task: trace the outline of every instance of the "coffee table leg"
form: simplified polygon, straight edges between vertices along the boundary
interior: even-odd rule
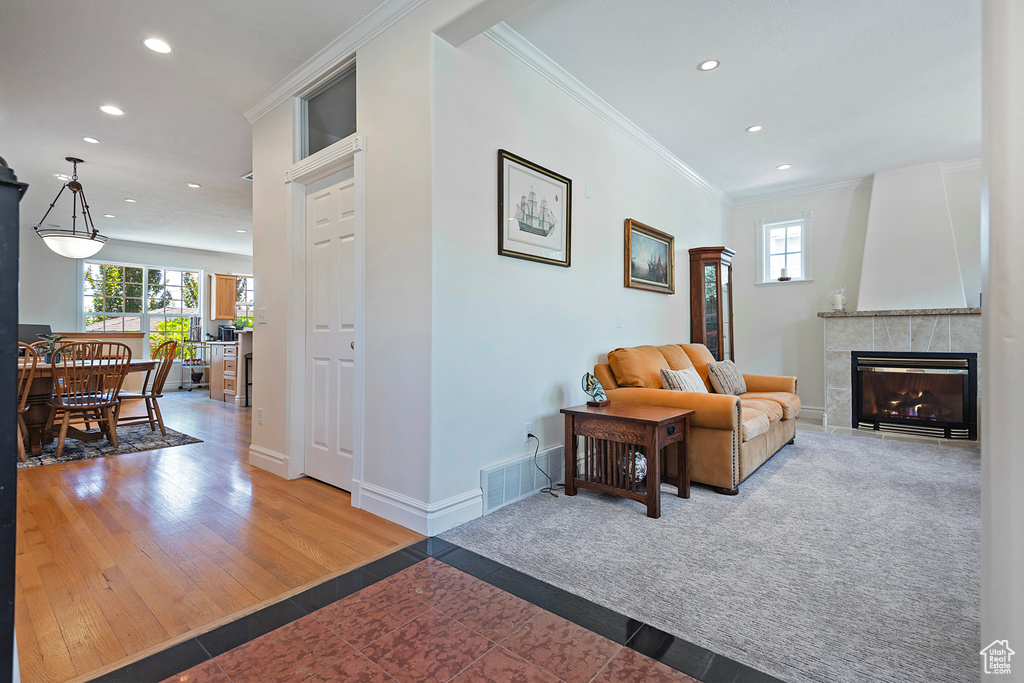
[[[677,496],[683,498],[690,498],[690,461],[689,452],[690,442],[690,435],[688,419],[684,418],[682,427],[683,431],[683,437],[677,444],[677,470],[678,474],[677,487]]]
[[[661,482],[660,459],[661,451],[657,437],[652,428],[648,428],[649,432],[648,441],[646,450],[648,454],[654,454],[648,456],[647,489],[647,517],[656,519],[661,515],[660,503],[660,486]]]
[[[567,413],[565,420],[565,431],[564,438],[565,446],[564,450],[565,466],[565,476],[564,489],[565,495],[570,496],[576,495],[575,475],[576,473],[576,455],[578,447],[578,441],[577,436],[574,431],[574,424],[573,417]]]

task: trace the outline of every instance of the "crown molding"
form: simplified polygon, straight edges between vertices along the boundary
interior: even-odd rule
[[[670,167],[727,208],[733,205],[732,199],[721,190],[714,186],[625,116],[596,94],[512,28],[503,22],[483,32],[494,42],[534,70],[560,89]]]
[[[333,75],[338,69],[346,67],[356,51],[425,2],[427,0],[386,0],[347,31],[331,42],[243,111],[244,118],[253,123],[290,98],[309,90]]]
[[[870,186],[873,182],[873,176],[867,176],[861,178],[816,186],[780,191],[732,201],[734,208],[758,204],[766,202],[811,194],[849,189],[853,188]]]
[[[965,171],[969,170],[980,169],[982,164],[980,158],[979,158],[956,162],[942,162],[940,165],[940,169],[943,174],[947,173]]]
[[[746,206],[804,195],[848,189],[862,186],[867,187],[873,184],[873,175],[860,178],[828,184],[782,191],[734,200],[732,204],[733,208]],[[941,162],[940,171],[944,174],[981,168],[981,158],[955,162]]]

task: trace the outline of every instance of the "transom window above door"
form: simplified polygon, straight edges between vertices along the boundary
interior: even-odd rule
[[[761,284],[811,280],[811,244],[812,212],[805,212],[797,216],[777,219],[757,219],[756,224],[756,263],[755,284]]]

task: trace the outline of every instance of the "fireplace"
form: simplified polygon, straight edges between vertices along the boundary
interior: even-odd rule
[[[857,429],[880,430],[951,439],[977,440],[977,353],[947,353],[852,351],[851,355],[852,375],[852,425]]]

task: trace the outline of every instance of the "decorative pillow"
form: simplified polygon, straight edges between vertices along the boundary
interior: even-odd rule
[[[708,362],[709,379],[716,393],[734,395],[739,395],[746,392],[746,385],[741,372],[732,361]]]
[[[668,363],[656,347],[647,345],[628,348],[618,348],[608,353],[608,361],[619,387],[661,388],[660,370],[669,368]]]
[[[682,370],[661,369],[662,385],[662,389],[702,393],[708,393],[706,386],[694,368],[689,368]]]

